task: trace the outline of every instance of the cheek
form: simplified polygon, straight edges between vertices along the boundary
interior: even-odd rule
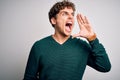
[[[57,21],[57,25],[62,28],[64,28],[67,20],[67,17],[63,16],[58,16],[56,20]]]
[[[65,25],[65,19],[61,18],[57,21],[57,22],[60,27],[61,25],[61,27]]]
[[[75,19],[73,19],[73,27],[75,23]]]

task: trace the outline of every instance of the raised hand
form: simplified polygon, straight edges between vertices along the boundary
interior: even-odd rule
[[[85,38],[89,41],[91,41],[95,39],[96,37],[96,35],[91,27],[91,26],[86,16],[80,15],[82,14],[77,14],[77,20],[80,28],[80,32],[77,34],[73,35],[73,39],[75,37],[81,37]]]

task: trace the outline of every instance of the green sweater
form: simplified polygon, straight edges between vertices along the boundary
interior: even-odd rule
[[[52,37],[53,36],[49,36],[36,42],[33,46],[30,53],[28,60],[24,77],[24,80],[61,80],[82,80],[82,77],[84,73],[86,66],[87,65],[99,71],[103,72],[107,72],[110,70],[111,66],[109,59],[104,48],[102,44],[100,44],[97,38],[95,40],[88,43],[87,42],[80,39],[70,37],[67,41],[62,44],[57,43]]]

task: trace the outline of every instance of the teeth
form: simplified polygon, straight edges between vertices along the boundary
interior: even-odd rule
[[[66,22],[71,24],[73,23],[71,22]]]
[[[68,22],[67,21],[66,26],[71,26],[72,24],[72,22]]]
[[[65,23],[67,24],[65,26],[69,27],[70,29],[73,23],[71,22],[73,21],[69,21]]]

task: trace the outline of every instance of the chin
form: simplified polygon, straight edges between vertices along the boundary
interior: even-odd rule
[[[65,36],[68,37],[71,35],[71,31],[70,33],[65,33]]]
[[[71,36],[72,30],[71,31],[67,31],[65,29],[63,34],[66,38],[67,37]]]

